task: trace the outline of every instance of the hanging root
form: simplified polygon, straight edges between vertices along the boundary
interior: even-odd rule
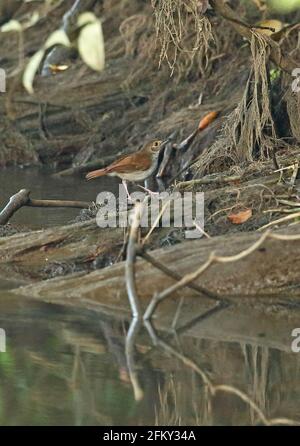
[[[293,80],[289,75],[285,75],[284,83],[287,88],[287,93],[285,97],[286,102],[287,106],[287,111],[289,118],[292,136],[298,141],[300,141],[300,123],[299,119],[300,113],[300,93],[296,91],[293,91],[293,88],[291,88],[291,83]],[[295,83],[295,78],[294,81]]]
[[[172,74],[177,63],[179,67],[180,71],[186,71],[191,68],[196,58],[201,74],[205,71],[209,58],[210,43],[213,38],[209,20],[203,15],[199,9],[199,0],[193,0],[185,1],[181,0],[152,0],[152,5],[154,9],[156,36],[160,44],[160,49],[159,65],[164,59],[168,63]]]
[[[246,162],[250,162],[256,159],[262,160],[268,157],[273,150],[276,143],[276,136],[274,124],[271,112],[271,107],[269,95],[269,78],[268,65],[269,49],[266,41],[263,36],[257,33],[253,33],[251,44],[251,50],[253,61],[253,67],[250,73],[243,96],[239,104],[227,118],[221,131],[221,135],[213,145],[200,156],[195,166],[197,173],[203,173],[213,164],[215,169],[218,169],[218,164],[224,168],[224,164],[230,165],[234,164],[241,165]]]
[[[269,155],[269,150],[272,150],[276,136],[271,110],[269,95],[269,76],[268,69],[269,47],[264,37],[257,33],[253,33],[251,44],[251,50],[253,61],[253,70],[248,80],[244,95],[241,102],[233,113],[235,119],[233,119],[233,127],[229,128],[229,137],[232,143],[232,151],[238,162],[251,161],[255,158],[262,159]]]

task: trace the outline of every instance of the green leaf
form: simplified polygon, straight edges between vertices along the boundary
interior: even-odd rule
[[[1,32],[8,32],[15,31],[19,32],[22,31],[22,26],[20,22],[16,20],[10,20],[1,27]]]
[[[33,84],[34,79],[37,71],[44,57],[46,50],[58,44],[63,45],[69,47],[71,44],[67,35],[63,30],[56,30],[50,35],[42,49],[41,49],[33,55],[26,67],[24,71],[22,81],[23,85],[28,92],[28,93],[32,94],[34,93]]]
[[[77,23],[78,27],[82,27],[78,39],[78,50],[83,61],[91,68],[96,71],[103,71],[105,64],[105,54],[103,33],[102,28],[101,22],[93,13],[87,12],[80,15]]]
[[[34,78],[37,71],[43,59],[45,51],[41,49],[32,56],[24,71],[22,81],[23,85],[30,95],[34,93],[33,84]]]
[[[68,47],[70,47],[71,44],[69,39],[65,31],[61,30],[56,30],[50,35],[45,44],[44,47],[45,50],[51,48],[52,46],[59,45],[59,44]]]

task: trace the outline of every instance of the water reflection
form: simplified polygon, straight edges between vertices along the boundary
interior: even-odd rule
[[[198,338],[186,332],[177,337],[172,334],[167,337],[168,350],[161,345],[154,347],[144,328],[135,340],[133,351],[137,376],[144,395],[143,399],[136,401],[133,392],[125,352],[125,339],[129,327],[127,321],[87,311],[77,311],[66,308],[15,298],[6,291],[2,291],[0,303],[0,327],[7,331],[7,353],[0,353],[0,425],[92,425],[227,425],[260,424],[261,420],[251,406],[237,395],[224,391],[211,395],[201,375],[190,364],[183,361],[183,356],[195,363],[212,383],[233,386],[252,398],[267,418],[285,417],[299,420],[299,355],[260,345],[252,345],[244,343]]]

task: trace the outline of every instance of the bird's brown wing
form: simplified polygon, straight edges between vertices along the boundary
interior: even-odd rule
[[[146,170],[150,168],[151,163],[151,159],[149,156],[145,156],[144,152],[138,150],[138,152],[130,154],[120,158],[114,162],[106,168],[106,172],[126,173],[131,172],[137,170]]]
[[[86,175],[86,179],[89,180],[102,176],[106,175],[114,171],[116,174],[129,173],[136,170],[141,171],[149,169],[151,164],[151,160],[147,155],[145,159],[145,153],[141,150],[131,154],[125,155],[119,158],[111,164],[104,168],[90,172]]]

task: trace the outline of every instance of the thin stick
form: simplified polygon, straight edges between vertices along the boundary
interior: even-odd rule
[[[213,259],[212,257],[203,265],[202,265],[200,269],[193,273],[188,274],[181,279],[180,281],[166,289],[162,292],[154,295],[144,314],[144,320],[148,320],[150,319],[158,304],[160,302],[171,294],[187,285],[189,283],[197,279],[201,274],[203,272],[212,264]]]
[[[140,256],[145,260],[164,273],[170,277],[176,280],[181,280],[183,276],[174,271],[169,269],[169,268],[147,253],[143,251],[142,251],[137,254]],[[191,283],[186,286],[204,295],[208,298],[214,300],[218,300],[221,298],[220,297],[207,289],[196,284],[192,283]]]
[[[142,242],[142,245],[143,247],[151,235],[154,230],[156,226],[157,225],[170,202],[170,200],[168,200],[164,205],[159,213],[152,226],[144,238]]]
[[[127,248],[127,254],[125,266],[125,271],[126,287],[133,318],[140,320],[142,317],[142,312],[140,302],[138,296],[135,277],[135,266],[137,253],[138,231],[140,226],[141,218],[143,210],[143,203],[136,203],[134,210],[133,217],[130,230],[128,243]]]
[[[174,149],[173,148],[173,143],[171,142],[169,142],[166,147],[164,151],[163,159],[161,163],[157,174],[156,177],[159,178],[163,177],[165,170],[170,159],[172,153]]]
[[[193,221],[194,225],[199,232],[207,238],[210,239],[211,237],[205,230],[204,232],[204,228],[203,230],[195,220]]]
[[[206,177],[199,179],[184,181],[180,182],[176,184],[176,189],[180,189],[196,185],[202,185],[219,183],[221,184],[225,183],[230,183],[236,181],[240,181],[242,177],[240,175],[236,175],[234,176],[222,177],[218,177],[210,178]]]
[[[198,278],[211,266],[215,263],[226,263],[235,262],[248,256],[260,247],[267,238],[284,241],[291,241],[300,240],[300,234],[292,236],[277,234],[273,234],[269,231],[266,231],[259,239],[248,248],[235,255],[229,256],[217,256],[213,251],[210,255],[207,261],[203,264],[195,271],[186,275],[179,281],[175,284],[167,288],[160,293],[154,295],[147,308],[144,314],[144,320],[147,320],[151,318],[158,304],[167,297]]]
[[[43,200],[29,199],[25,206],[34,207],[56,208],[59,207],[77,208],[84,209],[88,208],[93,204],[90,202],[67,200]]]
[[[273,221],[259,228],[258,231],[262,231],[262,230],[270,227],[280,223],[295,219],[300,217],[300,212],[295,212],[297,213],[294,213]]]
[[[134,395],[135,400],[138,401],[142,400],[144,396],[144,393],[140,383],[138,373],[137,375],[137,370],[135,358],[135,341],[139,333],[141,326],[141,320],[134,318],[132,321],[126,337],[125,351],[128,369],[130,378],[132,384]]]

